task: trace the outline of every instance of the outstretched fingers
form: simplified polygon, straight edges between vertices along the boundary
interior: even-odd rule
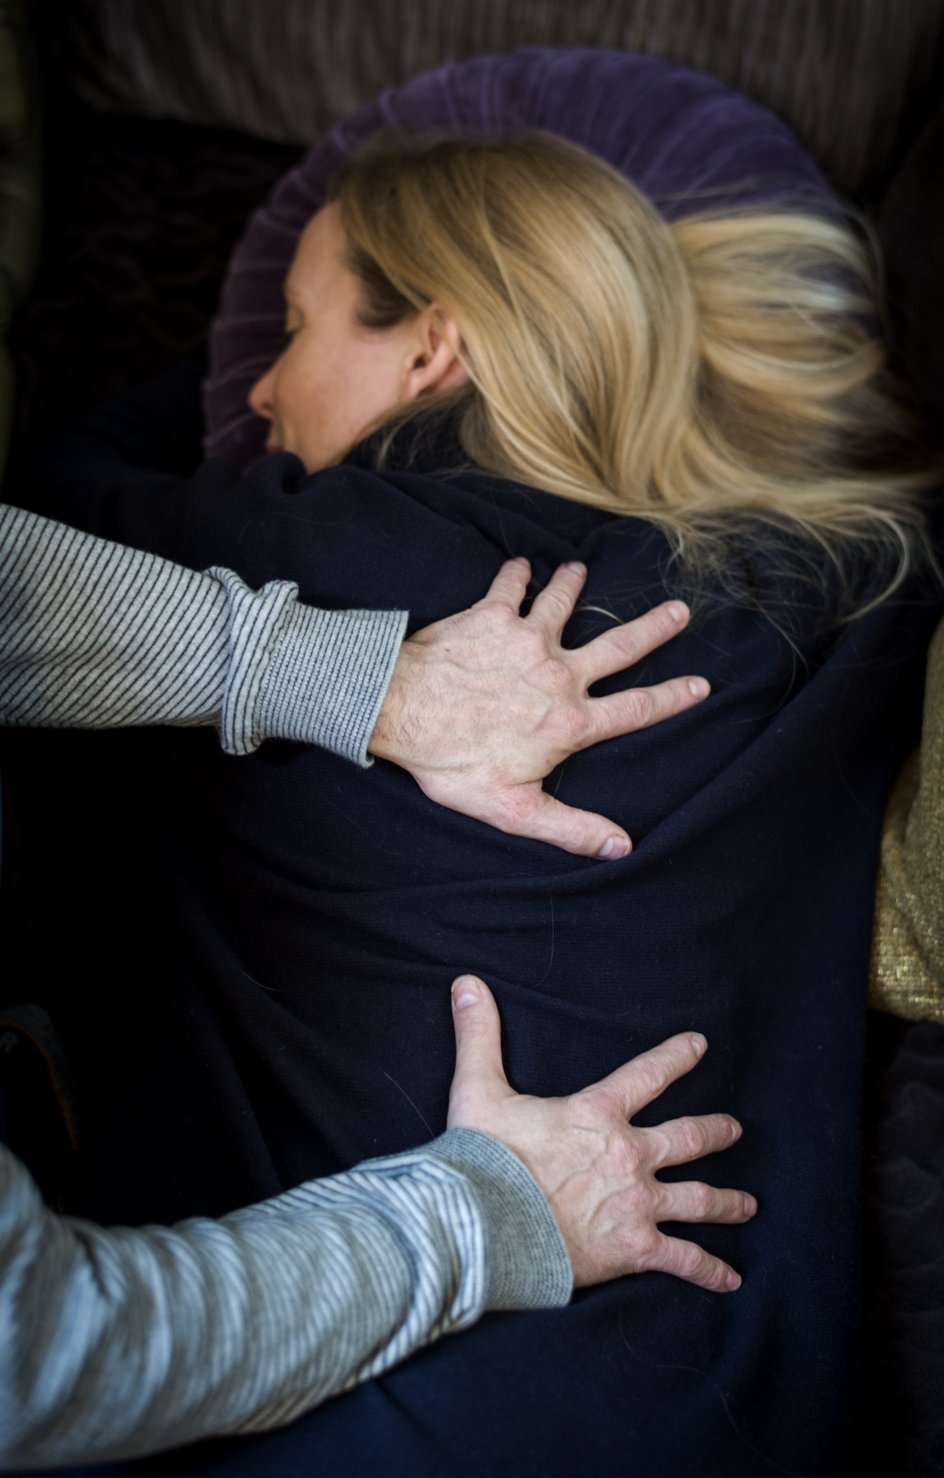
[[[479,606],[486,604],[498,604],[506,607],[517,616],[526,594],[531,574],[530,562],[525,558],[519,557],[504,562],[482,600],[476,603]]]
[[[645,1263],[646,1270],[663,1272],[693,1283],[708,1290],[720,1292],[731,1292],[740,1287],[741,1278],[728,1264],[710,1254],[693,1242],[659,1233],[653,1243],[653,1249]]]
[[[657,1169],[688,1163],[701,1157],[727,1149],[741,1137],[742,1130],[737,1120],[727,1114],[717,1113],[668,1121],[647,1132],[657,1141],[653,1167]]]
[[[542,625],[549,637],[558,642],[565,626],[572,614],[587,577],[586,566],[578,562],[572,562],[558,567],[546,586],[534,600],[528,619],[531,624]]]
[[[753,1218],[757,1211],[757,1201],[748,1193],[737,1189],[719,1188],[700,1182],[682,1182],[672,1184],[660,1183],[663,1194],[663,1200],[657,1215],[658,1222],[665,1222],[741,1224]]]
[[[668,1086],[691,1070],[703,1056],[707,1046],[705,1038],[697,1033],[683,1032],[634,1058],[583,1092],[612,1105],[619,1116],[627,1120],[662,1094]]]
[[[582,747],[653,726],[702,702],[710,694],[710,686],[705,678],[693,675],[669,680],[648,688],[635,688],[601,698],[588,700],[591,723]]]
[[[612,861],[627,855],[631,849],[630,838],[624,830],[603,816],[566,805],[544,791],[536,784],[514,787],[493,797],[492,807],[480,818],[501,830],[514,835],[550,844],[574,854]]]
[[[672,600],[657,605],[640,617],[603,633],[585,645],[572,651],[569,656],[575,661],[580,675],[587,686],[634,664],[681,632],[688,623],[690,614],[688,607],[682,601]]]

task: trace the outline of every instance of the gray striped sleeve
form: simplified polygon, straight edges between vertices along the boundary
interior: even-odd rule
[[[98,728],[151,724],[218,724],[224,749],[233,754],[250,753],[267,737],[291,738],[321,745],[362,765],[368,763],[367,746],[395,664],[407,617],[403,612],[326,612],[298,605],[296,585],[276,580],[254,593],[231,571],[192,572],[152,555],[122,547],[10,507],[0,505],[0,723],[25,725]]]
[[[189,1221],[174,1229],[106,1230],[49,1213],[24,1169],[2,1148],[0,1157],[0,1463],[23,1468],[139,1455],[218,1433],[259,1430],[288,1421],[333,1394],[382,1371],[433,1339],[471,1324],[487,1308],[527,1308],[565,1304],[571,1292],[570,1264],[548,1204],[518,1159],[496,1141],[472,1131],[454,1129],[425,1149],[375,1161],[216,1221]]]

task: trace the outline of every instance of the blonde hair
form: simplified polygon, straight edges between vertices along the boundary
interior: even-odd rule
[[[659,525],[688,568],[723,576],[732,541],[751,527],[801,531],[824,546],[842,573],[846,554],[866,540],[882,558],[884,597],[901,581],[922,546],[921,490],[933,484],[937,472],[916,458],[910,417],[892,388],[873,321],[875,302],[869,257],[848,226],[826,216],[779,210],[694,215],[669,224],[625,178],[599,158],[553,134],[530,132],[493,138],[422,136],[372,144],[346,162],[334,186],[348,240],[348,262],[362,283],[361,322],[381,330],[436,302],[459,323],[470,386],[445,398],[458,409],[458,435],[467,458],[486,471],[612,512],[642,517]],[[389,430],[435,406],[433,398],[397,413]]]

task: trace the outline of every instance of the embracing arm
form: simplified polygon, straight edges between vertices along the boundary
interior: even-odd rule
[[[109,1230],[50,1213],[21,1165],[0,1148],[0,1464],[17,1469],[139,1455],[220,1433],[256,1431],[285,1423],[332,1395],[382,1372],[428,1342],[472,1324],[485,1310],[548,1308],[568,1302],[571,1287],[647,1270],[669,1271],[711,1290],[731,1290],[739,1281],[731,1269],[692,1243],[660,1234],[660,1221],[745,1222],[757,1210],[751,1196],[694,1183],[662,1183],[654,1172],[727,1147],[740,1135],[739,1125],[724,1114],[677,1121],[641,1130],[627,1119],[698,1062],[705,1041],[687,1032],[643,1054],[603,1081],[567,1099],[543,1100],[513,1093],[503,1076],[497,1007],[483,981],[461,976],[453,990],[457,1061],[446,1134],[423,1149],[372,1162],[215,1221],[194,1220],[175,1227]]]
[[[267,734],[319,743],[364,764],[371,753],[405,767],[433,800],[515,835],[530,837],[582,855],[620,857],[630,849],[629,836],[605,817],[568,808],[542,790],[542,779],[567,756],[588,745],[653,724],[699,702],[709,691],[704,680],[689,676],[600,698],[588,697],[592,684],[637,662],[685,627],[689,611],[679,602],[669,602],[573,651],[562,646],[563,632],[584,583],[583,566],[564,565],[537,597],[527,617],[518,615],[531,578],[527,560],[506,563],[482,600],[419,631],[400,647],[404,618],[397,612],[315,610],[294,604],[294,588],[277,578],[291,558],[317,562],[316,596],[331,603],[331,581],[360,556],[358,496],[368,499],[378,540],[386,551],[384,517],[399,521],[409,504],[393,504],[386,488],[343,467],[328,475],[337,492],[324,499],[294,457],[274,457],[241,478],[222,462],[203,463],[188,480],[180,475],[189,438],[180,432],[194,412],[196,381],[186,368],[85,417],[55,439],[40,464],[36,495],[45,510],[87,529],[200,567],[213,563],[218,602],[232,625],[224,666],[235,659],[239,669],[215,685],[226,748],[245,753]],[[179,609],[162,615],[153,604],[148,627],[176,625],[175,644],[183,628]],[[236,576],[215,567],[223,558],[264,588],[253,596]],[[163,714],[108,722],[199,722],[198,716]],[[142,633],[125,588],[112,608]],[[164,566],[164,577],[194,591],[196,577]],[[164,650],[160,660],[194,660],[189,645]],[[214,716],[205,694],[196,694],[205,722]],[[262,643],[262,657],[249,657],[243,643]]]
[[[639,659],[685,626],[687,608],[673,601],[573,652],[560,647],[560,637],[583,582],[581,566],[560,570],[524,619],[517,614],[530,576],[526,560],[506,563],[484,598],[468,610],[418,632],[401,647],[407,613],[394,611],[327,611],[301,604],[293,582],[272,580],[255,593],[231,570],[201,573],[0,504],[0,724],[100,728],[150,724],[217,724],[227,752],[246,755],[269,736],[314,743],[364,765],[369,749],[409,770],[432,799],[503,829],[590,854],[623,855],[629,839],[604,818],[563,806],[541,789],[542,778],[572,751],[613,735],[652,724],[698,701],[708,689],[701,679],[681,679],[595,701],[585,691],[597,678]]]
[[[364,764],[366,747],[398,656],[406,621],[406,612],[326,611],[299,604],[294,583],[274,580],[255,593],[227,569],[200,574],[142,551],[126,548],[11,507],[0,506],[0,722],[7,724],[101,728],[149,724],[218,724],[224,749],[233,754],[251,753],[266,737],[290,737],[319,745]]]
[[[46,1209],[26,1172],[0,1147],[0,1464],[18,1469],[135,1456],[220,1433],[278,1426],[353,1383],[380,1373],[428,1341],[472,1323],[488,1308],[531,1308],[566,1303],[572,1282],[567,1256],[544,1197],[515,1156],[487,1136],[456,1129],[424,1149],[368,1164],[215,1221],[193,1220],[173,1228],[105,1229],[58,1216]]]

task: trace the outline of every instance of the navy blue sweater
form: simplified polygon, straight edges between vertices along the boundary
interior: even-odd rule
[[[70,880],[70,959],[94,963],[99,997],[73,1013],[86,1091],[87,1211],[107,1219],[162,1219],[221,1211],[365,1158],[416,1144],[442,1128],[453,1057],[448,985],[459,970],[477,970],[493,985],[501,1007],[510,1080],[524,1092],[568,1093],[684,1027],[707,1034],[708,1057],[639,1120],[726,1109],[743,1121],[743,1142],[693,1174],[755,1192],[762,1210],[750,1227],[701,1229],[694,1235],[744,1273],[743,1289],[726,1298],[653,1274],[578,1295],[568,1310],[494,1318],[280,1433],[180,1458],[179,1471],[424,1474],[835,1473],[841,1464],[857,1322],[861,1039],[876,858],[885,795],[916,730],[919,662],[936,614],[914,589],[843,628],[832,620],[835,584],[816,551],[757,552],[746,538],[737,553],[740,595],[702,594],[689,630],[611,686],[701,672],[714,695],[695,711],[572,758],[548,782],[562,800],[603,812],[627,828],[637,845],[628,860],[606,865],[505,836],[429,803],[406,773],[378,762],[367,774],[326,753],[275,742],[247,760],[226,757],[209,734],[144,734],[86,741],[66,783],[87,818]],[[229,565],[252,583],[289,577],[317,604],[409,608],[418,627],[479,599],[504,557],[527,554],[540,584],[563,559],[588,563],[587,607],[567,631],[572,643],[640,612],[686,585],[668,576],[665,540],[643,521],[617,518],[473,471],[434,475],[403,462],[379,476],[364,453],[312,477],[289,454],[270,456],[239,477],[223,461],[194,466],[196,380],[185,372],[88,418],[47,451],[40,482],[41,511],[194,566]],[[420,465],[442,472],[442,448]]]

